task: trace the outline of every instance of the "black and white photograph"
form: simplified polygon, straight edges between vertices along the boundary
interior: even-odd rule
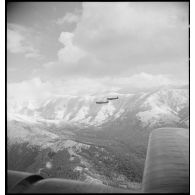
[[[6,168],[7,180],[6,192],[10,194],[63,193],[190,193],[189,136],[190,132],[189,95],[190,57],[189,53],[190,35],[190,1],[150,2],[59,2],[52,1],[44,2],[35,1],[16,2],[6,2],[6,90]]]

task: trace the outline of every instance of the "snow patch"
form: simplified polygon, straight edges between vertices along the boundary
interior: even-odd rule
[[[179,121],[179,117],[178,117],[173,114],[165,107],[164,110],[161,106],[161,108],[157,107],[147,111],[137,113],[136,115],[142,122],[143,126],[144,126],[150,125],[151,126],[155,124],[161,120],[162,121],[173,121],[177,122]]]
[[[93,122],[93,123],[98,124],[100,124],[104,122],[108,117],[113,115],[115,110],[116,110],[116,109],[113,104],[114,103],[110,102],[106,105],[102,106],[102,107],[96,116]]]
[[[89,107],[85,106],[83,106],[78,112],[76,116],[77,117],[75,117],[70,121],[78,121],[84,119],[88,113],[89,109]]]
[[[7,117],[8,115],[8,121],[15,120],[15,121],[19,121],[29,123],[33,123],[31,124],[36,123],[37,123],[39,122],[35,119],[37,118],[31,117],[29,117],[25,115],[18,114],[12,113],[8,113]]]
[[[115,119],[120,117],[123,112],[124,114],[125,110],[126,109],[121,109],[115,114],[114,118],[115,116]]]

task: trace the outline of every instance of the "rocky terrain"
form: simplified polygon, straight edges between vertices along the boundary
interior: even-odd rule
[[[170,86],[157,89],[134,93],[117,93],[103,94],[100,96],[93,95],[87,96],[57,96],[38,102],[32,100],[21,102],[14,100],[8,101],[7,129],[8,143],[8,169],[40,173],[45,177],[59,177],[79,180],[91,183],[101,183],[123,188],[139,189],[141,185],[149,133],[154,129],[160,127],[181,127],[188,128],[189,124],[189,95],[188,86],[177,87]],[[96,101],[103,101],[108,97],[116,97],[117,95],[120,99],[111,100],[106,104],[96,104]]]

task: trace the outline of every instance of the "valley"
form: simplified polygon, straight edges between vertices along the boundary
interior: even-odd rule
[[[75,97],[69,96],[51,98],[38,104],[29,101],[25,102],[8,102],[7,140],[8,142],[8,169],[38,173],[46,177],[56,177],[79,180],[91,183],[98,183],[118,187],[139,190],[141,185],[149,135],[153,129],[161,127],[183,127],[188,128],[189,124],[189,94],[188,87],[168,87],[131,94],[111,94],[117,95],[120,99],[110,101],[106,104],[97,105],[95,102],[98,97],[94,96]],[[107,96],[106,93],[97,99]]]

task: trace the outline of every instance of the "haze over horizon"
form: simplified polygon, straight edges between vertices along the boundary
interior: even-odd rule
[[[144,89],[166,85],[179,85],[188,84],[188,75],[189,71],[188,58],[188,33],[189,29],[188,18],[189,2],[119,2],[94,3],[88,2],[26,2],[13,2],[8,4],[7,17],[7,64],[8,86],[8,98],[25,99],[32,99],[49,97],[53,95],[85,95],[97,93],[114,92],[125,89]]]

